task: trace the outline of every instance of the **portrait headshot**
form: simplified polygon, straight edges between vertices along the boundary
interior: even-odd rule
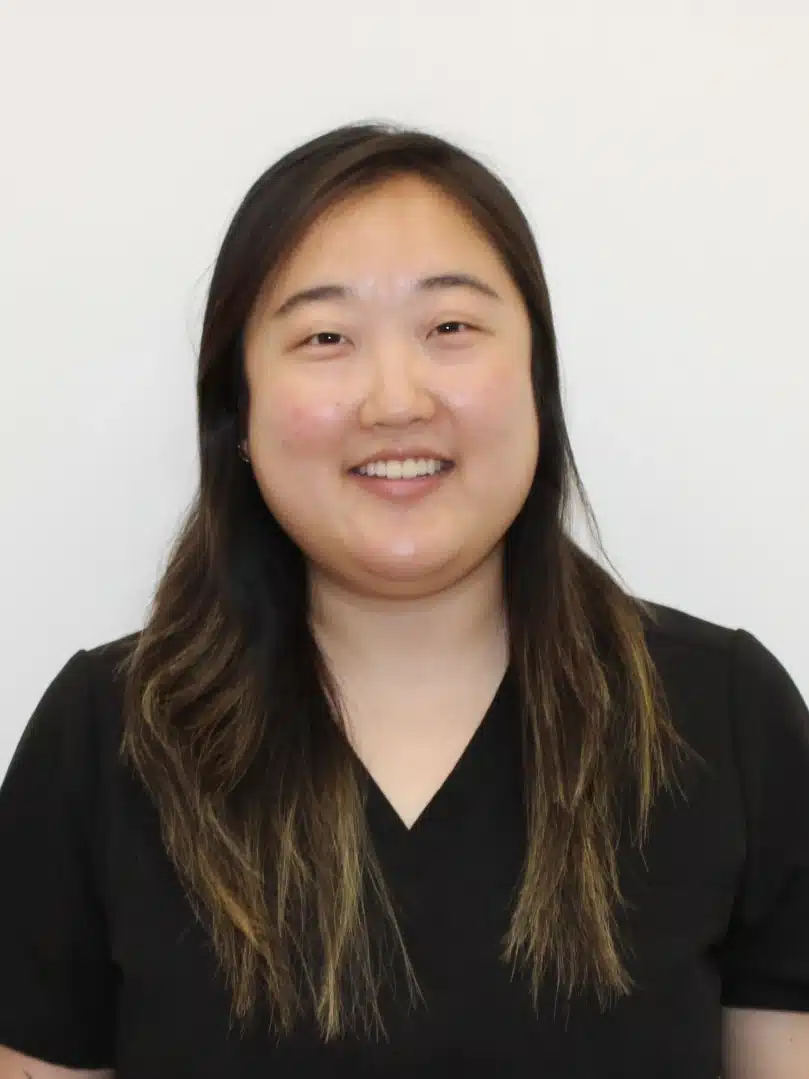
[[[3,242],[5,653],[0,751],[0,1079],[172,1079],[475,1076],[501,1079],[809,1079],[809,544],[809,333],[804,316],[809,275],[809,10],[718,1],[671,10],[557,4],[353,6],[167,3],[158,8],[34,5],[0,15],[8,172],[0,184]]]

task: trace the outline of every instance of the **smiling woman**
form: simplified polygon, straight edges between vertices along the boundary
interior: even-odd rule
[[[598,533],[566,431],[550,302],[534,238],[524,215],[500,180],[464,150],[424,132],[360,124],[331,131],[287,154],[253,184],[228,229],[211,282],[198,363],[200,486],[141,633],[75,654],[42,695],[0,791],[0,1079],[115,1074],[118,1079],[453,1075],[717,1079],[799,1079],[805,1072],[809,987],[809,713],[788,672],[756,637],[636,598],[568,535],[567,509],[578,494],[597,543]]]
[[[538,424],[531,383],[531,321],[523,297],[487,235],[450,195],[419,177],[405,174],[343,199],[308,230],[277,275],[271,276],[245,328],[244,353],[250,403],[247,440],[254,475],[265,502],[317,570],[310,581],[319,594],[322,580],[338,576],[346,587],[401,597],[444,591],[489,560],[492,580],[499,577],[496,547],[526,499],[537,466]],[[374,462],[373,475],[357,476],[356,468]]]

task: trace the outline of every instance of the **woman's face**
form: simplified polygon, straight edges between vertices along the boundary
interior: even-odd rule
[[[245,330],[245,362],[249,390],[248,449],[257,483],[271,512],[306,555],[313,569],[343,586],[372,595],[417,596],[448,587],[498,553],[501,540],[527,497],[538,458],[538,423],[532,391],[530,322],[520,294],[488,238],[451,198],[422,179],[403,175],[337,205],[312,227],[257,302]]]

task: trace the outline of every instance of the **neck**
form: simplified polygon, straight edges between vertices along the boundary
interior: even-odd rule
[[[312,569],[310,582],[312,630],[329,663],[338,670],[386,680],[411,682],[443,672],[444,676],[481,662],[505,666],[508,661],[508,647],[502,587],[502,554],[498,551],[463,579],[435,593],[414,598],[396,599],[356,593]]]

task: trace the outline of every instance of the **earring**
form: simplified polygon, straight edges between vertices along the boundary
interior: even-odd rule
[[[246,462],[251,461],[246,449],[246,439],[244,442],[240,442],[238,448],[238,452],[241,459]]]

